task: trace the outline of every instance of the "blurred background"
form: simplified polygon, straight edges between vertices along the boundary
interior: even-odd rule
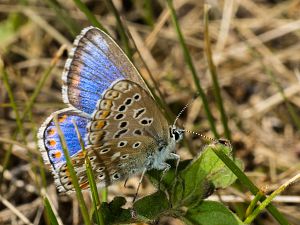
[[[188,0],[174,0],[173,2],[180,26],[199,79],[207,97],[217,131],[220,137],[230,138],[235,156],[243,160],[247,176],[259,187],[270,193],[299,172],[300,164],[300,53],[300,0],[257,0],[253,1],[241,0],[208,1]],[[83,224],[75,196],[58,195],[51,174],[42,164],[37,146],[36,132],[40,125],[52,112],[65,107],[61,98],[61,76],[67,54],[75,37],[81,29],[92,24],[78,6],[79,1],[45,0],[0,0],[0,7],[0,187],[0,224],[46,224],[43,214],[44,208],[40,195],[43,174],[47,177],[47,192],[54,204],[64,224]],[[161,97],[165,111],[172,122],[179,111],[198,93],[189,67],[186,62],[166,1],[162,0],[132,0],[112,1],[119,15],[118,17],[108,1],[83,0],[83,3],[123,49],[131,54],[135,65],[157,95]],[[225,134],[212,89],[212,80],[209,73],[204,40],[204,2],[211,6],[209,14],[209,28],[213,59],[216,66],[223,104],[227,115],[230,134]],[[180,117],[179,125],[211,137],[215,137],[204,110],[202,101],[198,97]],[[300,224],[300,182],[293,184],[273,203],[286,217],[291,224]],[[251,195],[248,190],[237,184],[225,190],[219,190],[218,194],[225,204],[238,214],[247,207]],[[202,144],[200,138],[187,136],[186,141],[178,146],[178,152],[184,160],[192,158],[201,150]],[[122,183],[109,187],[109,200],[118,195],[128,196],[130,200],[135,192],[138,178],[131,178],[125,190]],[[120,18],[130,36],[130,41],[128,47],[122,40],[116,20]],[[253,224],[275,224],[274,219],[266,211]],[[139,196],[144,196],[156,189],[145,179]],[[183,224],[178,219],[162,218],[158,224]],[[89,195],[85,193],[86,199],[89,203]]]

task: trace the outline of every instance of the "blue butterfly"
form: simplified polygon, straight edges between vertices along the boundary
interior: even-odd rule
[[[39,146],[44,162],[51,165],[57,187],[60,192],[71,192],[75,189],[72,184],[62,147],[53,118],[57,115],[59,124],[64,134],[67,145],[81,189],[89,189],[84,160],[84,156],[72,120],[77,124],[90,160],[98,187],[108,186],[116,181],[123,180],[135,174],[144,173],[149,169],[168,170],[170,166],[165,161],[170,158],[179,160],[179,156],[175,153],[175,144],[183,137],[183,130],[169,124],[157,105],[139,73],[118,45],[107,34],[95,27],[89,27],[84,29],[74,42],[74,46],[66,63],[62,78],[63,82],[62,93],[63,100],[69,107],[52,113],[41,126],[38,134]]]

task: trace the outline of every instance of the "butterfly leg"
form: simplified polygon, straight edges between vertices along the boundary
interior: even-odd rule
[[[175,174],[175,178],[172,185],[172,189],[174,192],[174,189],[178,181],[178,179],[181,179],[177,176],[178,170],[178,168],[180,160],[180,156],[174,153],[170,153],[169,155],[169,159],[175,159],[176,161]]]
[[[180,160],[180,156],[174,153],[170,153],[168,159],[172,159],[176,160],[175,175],[177,178],[177,172]]]
[[[127,183],[127,182],[129,178],[126,178],[125,182],[124,183],[124,188],[127,188],[127,185],[126,187]]]
[[[172,167],[170,165],[166,163],[162,163],[162,165],[161,163],[157,169],[162,170],[163,170],[162,173],[161,178],[160,176],[160,180],[158,184],[158,188],[160,191],[160,185],[162,181],[164,176],[165,176],[166,172]]]
[[[140,186],[144,177],[147,170],[147,168],[144,168],[144,169],[140,178],[136,192],[134,197],[132,203],[134,203],[137,197]]]

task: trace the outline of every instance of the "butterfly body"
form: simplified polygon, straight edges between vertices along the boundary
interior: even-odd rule
[[[122,51],[110,37],[97,28],[90,27],[83,30],[74,42],[75,47],[71,52],[63,74],[63,100],[71,107],[52,113],[41,127],[38,135],[40,148],[44,161],[52,166],[52,170],[58,190],[62,192],[73,192],[73,187],[59,138],[53,120],[54,115],[58,115],[58,122],[64,134],[73,165],[82,189],[89,188],[84,161],[85,161],[72,121],[78,125],[80,134],[84,139],[84,145],[91,162],[96,181],[99,187],[107,186],[117,181],[126,179],[131,176],[151,169],[166,170],[170,167],[165,161],[169,159],[176,159],[180,158],[175,153],[175,143],[182,138],[182,130],[169,125],[137,71]]]

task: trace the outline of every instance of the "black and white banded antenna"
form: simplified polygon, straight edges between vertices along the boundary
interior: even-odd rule
[[[230,141],[226,139],[222,138],[217,139],[209,137],[203,134],[197,132],[184,129],[183,129],[180,131],[187,133],[188,133],[199,136],[204,139],[208,140],[214,143],[217,143],[222,144],[227,146],[231,146]],[[181,110],[178,114],[175,119],[172,127],[175,127],[176,123],[182,114],[196,99],[199,95],[195,95]],[[185,127],[184,125],[183,127]]]
[[[173,126],[174,128],[175,126],[175,125],[179,118],[182,114],[188,107],[190,105],[194,102],[199,95],[197,95],[193,97],[181,110],[177,115],[174,121]]]

